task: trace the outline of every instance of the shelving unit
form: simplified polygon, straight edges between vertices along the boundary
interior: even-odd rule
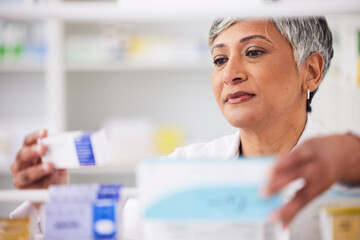
[[[162,64],[156,63],[157,64],[149,63],[139,63],[141,64],[133,63],[120,63],[116,64],[110,64],[106,65],[100,64],[80,64],[76,65],[74,64],[70,64],[66,66],[66,72],[70,73],[89,72],[132,72],[137,71],[141,72],[148,71],[152,72],[155,71],[212,71],[212,66],[207,63],[183,63],[179,64],[173,63],[166,63]]]
[[[155,0],[156,1],[130,1],[108,2],[104,3],[94,2],[84,4],[80,2],[64,2],[54,1],[43,4],[25,5],[21,7],[11,4],[3,4],[0,11],[2,17],[13,19],[39,19],[54,18],[66,20],[92,21],[99,20],[112,20],[133,22],[152,21],[167,21],[189,19],[204,19],[211,20],[219,16],[234,16],[253,17],[276,16],[307,16],[323,14],[357,14],[360,10],[360,3],[355,0],[347,0],[345,1],[335,0],[324,2],[315,0],[299,1],[263,1],[259,0],[255,1],[243,1],[229,0],[225,2],[217,0],[207,1],[184,1],[180,2]]]
[[[102,23],[122,24],[142,30],[157,28],[166,23],[166,30],[170,29],[176,33],[192,36],[196,33],[205,37],[201,40],[206,43],[206,32],[212,20],[219,16],[264,17],[269,16],[295,16],[328,15],[332,17],[338,17],[342,14],[350,15],[359,21],[360,9],[360,0],[342,0],[319,1],[314,0],[294,1],[265,1],[261,0],[253,1],[205,1],[138,1],[74,2],[55,0],[39,4],[8,4],[0,3],[0,19],[8,21],[21,21],[26,22],[39,21],[44,24],[45,40],[48,49],[45,62],[22,65],[0,65],[0,81],[7,81],[2,76],[22,75],[31,80],[36,79],[41,95],[42,109],[35,113],[40,116],[50,133],[54,133],[71,130],[100,128],[105,118],[115,116],[133,116],[138,117],[151,116],[156,124],[179,123],[188,134],[188,143],[209,140],[221,135],[233,133],[234,129],[229,127],[218,110],[211,89],[211,74],[212,70],[211,59],[203,58],[197,61],[151,62],[133,62],[122,61],[91,63],[70,63],[66,61],[66,37],[70,34],[67,30],[75,25],[97,26]],[[339,89],[344,93],[344,102],[356,100],[353,108],[342,109],[344,117],[338,116],[333,118],[327,114],[327,119],[331,119],[331,124],[338,120],[343,122],[337,130],[341,131],[348,125],[355,126],[360,118],[360,114],[354,114],[350,120],[344,120],[346,112],[356,112],[356,106],[360,106],[359,97],[359,90],[354,89],[347,91],[343,83],[339,84],[333,80],[330,85],[320,86],[332,90],[326,95],[321,96],[321,89],[318,94],[320,107],[326,104],[327,99]],[[79,182],[88,181],[92,179],[108,181],[118,175],[123,175],[116,181],[125,181],[131,186],[135,185],[134,169],[114,169],[70,171],[71,179]],[[0,172],[0,176],[11,185],[11,175],[5,170]],[[320,118],[325,118],[321,108],[315,109],[315,115]],[[346,75],[341,70],[337,77],[342,78]],[[178,25],[184,25],[184,29],[178,29]],[[161,106],[162,109],[155,108],[151,106]],[[181,83],[175,88],[174,83]],[[27,97],[26,101],[33,101]]]
[[[221,2],[217,1],[201,1],[191,2],[191,8],[189,8],[190,2],[149,1],[145,2],[139,1],[107,2],[93,2],[89,3],[75,2],[49,1],[45,3],[21,4],[0,4],[0,18],[4,19],[28,21],[40,20],[45,23],[46,33],[49,50],[48,58],[44,67],[40,65],[0,66],[0,72],[45,72],[47,106],[45,111],[51,132],[55,133],[67,130],[66,91],[66,80],[65,73],[117,72],[130,71],[158,71],[163,70],[168,71],[197,70],[212,71],[209,63],[182,63],[176,64],[172,63],[158,64],[145,63],[139,64],[131,64],[127,63],[119,65],[115,64],[64,64],[63,60],[64,44],[64,23],[78,22],[83,23],[102,21],[122,22],[131,24],[144,22],[154,24],[165,21],[171,23],[178,22],[191,23],[191,21],[204,22],[210,22],[218,15],[231,16],[255,17],[274,16],[298,16],[324,14],[356,14],[360,12],[360,2],[352,0],[342,1],[333,0],[326,3],[319,1],[281,1],[277,2],[265,1],[233,1]]]

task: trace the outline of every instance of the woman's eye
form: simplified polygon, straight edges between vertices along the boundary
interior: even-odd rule
[[[246,56],[253,57],[259,56],[260,55],[264,53],[263,51],[259,50],[251,50],[246,52]]]
[[[214,65],[219,66],[220,66],[225,63],[226,63],[228,59],[226,58],[218,58],[214,60]]]

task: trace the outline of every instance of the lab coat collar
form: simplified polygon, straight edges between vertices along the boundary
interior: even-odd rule
[[[307,121],[305,125],[305,127],[297,143],[294,147],[293,149],[294,149],[302,143],[307,140],[314,137],[318,137],[324,135],[325,131],[323,127],[318,123],[313,121],[309,115],[307,117]],[[239,156],[240,136],[240,130],[238,130],[236,134],[234,134],[233,144],[229,150],[229,151],[227,155],[229,157],[237,157]]]

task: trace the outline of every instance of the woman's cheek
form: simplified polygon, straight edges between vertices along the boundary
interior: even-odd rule
[[[215,97],[218,104],[220,105],[221,97],[222,87],[220,77],[218,75],[214,75],[213,73],[213,78],[212,82],[213,92]]]

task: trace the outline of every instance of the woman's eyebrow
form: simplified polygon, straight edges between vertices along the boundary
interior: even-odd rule
[[[274,43],[273,42],[264,36],[262,35],[252,35],[245,37],[240,40],[241,43],[243,43],[252,39],[254,39],[259,38],[264,40],[270,43]],[[221,43],[218,44],[214,45],[211,50],[212,53],[215,48],[221,48],[225,47],[225,44]]]
[[[270,43],[271,43],[273,42],[269,40],[269,39],[264,36],[260,35],[252,35],[245,37],[240,40],[241,43],[248,41],[252,39],[254,39],[259,38],[264,40]]]
[[[212,53],[214,49],[217,48],[221,48],[225,47],[225,44],[221,43],[219,44],[217,44],[212,47],[211,51]]]

